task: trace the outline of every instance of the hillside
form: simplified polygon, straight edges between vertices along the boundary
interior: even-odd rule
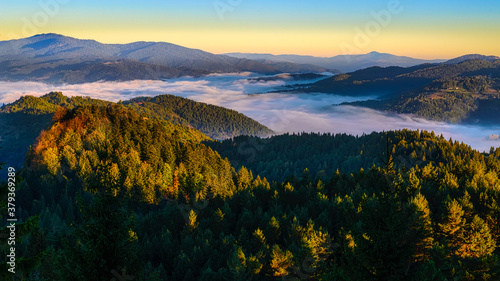
[[[29,148],[42,131],[47,129],[50,125],[54,114],[60,106],[71,109],[77,106],[86,105],[106,105],[111,103],[109,102],[89,98],[75,97],[67,98],[60,93],[50,93],[41,97],[25,96],[10,104],[3,105],[0,109],[0,136],[1,140],[0,145],[0,157],[4,159],[13,167],[21,167],[24,163],[24,156]]]
[[[341,93],[369,92],[373,88],[382,90],[386,87],[390,93],[393,90],[400,93],[409,90],[402,85],[409,82],[409,89],[414,84],[423,86],[437,79],[448,79],[467,76],[484,75],[490,76],[493,78],[500,78],[500,60],[491,61],[483,60],[468,60],[454,64],[424,64],[411,67],[372,67],[356,71],[327,78],[312,84],[308,85],[305,91],[312,92]]]
[[[449,63],[442,64],[434,66],[429,66],[400,76],[403,77],[421,78],[440,79],[448,79],[458,77],[466,77],[478,75],[490,76],[493,78],[500,78],[500,59],[493,60],[477,59],[462,61],[458,58],[458,63],[453,64]]]
[[[292,63],[265,63],[253,60],[242,59],[221,55],[217,55],[164,42],[136,42],[128,44],[103,44],[93,40],[82,40],[57,34],[42,34],[27,38],[0,42],[0,80],[18,81],[22,80],[41,81],[52,83],[80,83],[100,81],[121,81],[139,79],[164,79],[185,76],[198,76],[213,73],[230,73],[247,71],[266,74],[273,74],[285,72],[323,72],[324,68],[308,65],[300,65]]]
[[[385,98],[400,94],[401,92],[418,89],[432,82],[432,79],[424,77],[404,77],[403,75],[427,68],[430,65],[419,65],[407,68],[401,67],[372,67],[355,71],[350,73],[342,74],[327,78],[311,84],[305,85],[295,88],[291,88],[290,91],[295,92],[316,93],[314,92],[329,93],[338,95],[359,96],[372,96],[376,95]]]
[[[241,136],[221,141],[206,141],[205,144],[215,150],[223,157],[228,159],[237,170],[245,166],[256,175],[264,176],[269,180],[281,182],[287,181],[289,177],[301,177],[306,168],[311,178],[323,180],[336,173],[349,174],[359,172],[360,169],[369,170],[374,166],[382,166],[386,164],[388,152],[393,155],[392,164],[395,169],[407,169],[417,166],[422,167],[429,163],[429,157],[433,159],[435,157],[417,149],[412,150],[412,146],[418,147],[422,145],[432,150],[448,140],[432,132],[421,131],[413,132],[406,130],[394,132],[375,132],[360,136],[354,136],[343,133],[333,134],[328,133],[322,134],[312,133],[290,134],[277,135],[267,138]],[[426,137],[417,138],[413,144],[400,140],[409,134],[413,135],[418,134]],[[444,159],[437,159],[434,165]]]
[[[161,95],[153,98],[145,97],[137,98],[124,102],[124,104],[133,108],[140,112],[144,112],[146,115],[158,117],[177,124],[188,124],[193,127],[214,139],[222,139],[229,138],[240,135],[263,136],[271,134],[271,130],[252,119],[236,111],[213,105],[197,102],[184,98],[172,95]]]
[[[446,63],[435,65],[425,64],[407,68],[397,67],[373,67],[324,79],[312,84],[306,85],[289,90],[310,93],[322,92],[341,95],[364,96],[378,96],[377,100],[347,103],[351,105],[363,106],[386,111],[409,114],[428,119],[456,123],[467,123],[498,124],[499,118],[491,112],[500,108],[494,107],[500,103],[500,60],[488,59],[482,60],[478,59],[466,60],[457,59],[455,63]]]
[[[310,177],[319,179],[328,177],[338,171],[347,174],[358,172],[360,168],[368,170],[374,165],[379,166],[383,164],[382,154],[386,153],[385,148],[380,145],[386,141],[384,134],[378,133],[357,137],[345,134],[325,134],[303,133],[301,134],[285,134],[264,138],[241,136],[221,141],[208,141],[204,143],[217,151],[223,157],[229,159],[236,169],[246,167],[253,171],[255,175],[265,176],[267,179],[280,182],[284,181],[291,176],[300,177],[305,169],[309,169]],[[401,168],[404,164],[403,158],[398,158],[396,167]],[[414,166],[415,162],[410,165],[405,166]]]
[[[197,130],[192,129],[192,134],[198,135],[197,138],[201,140],[209,136],[215,139],[220,139],[242,135],[267,135],[272,132],[268,128],[238,112],[220,107],[200,103],[183,98],[167,95],[163,95],[153,98],[139,98],[124,102],[127,106],[150,118],[157,118],[168,121],[174,124],[188,126]],[[25,96],[14,102],[0,107],[0,121],[1,141],[0,158],[7,159],[11,166],[22,167],[24,160],[24,156],[28,148],[35,140],[42,130],[46,130],[49,126],[55,112],[61,107],[72,109],[79,106],[95,105],[100,106],[111,105],[111,102],[83,97],[67,97],[59,92],[52,92],[41,97]]]
[[[389,100],[383,105],[387,110],[396,112],[412,114],[428,119],[440,121],[445,121],[453,123],[470,123],[487,125],[492,124],[499,124],[500,118],[497,114],[488,113],[492,110],[499,110],[500,94],[500,85],[498,79],[490,79],[489,76],[472,76],[447,79],[442,79],[436,80],[431,84],[418,91],[404,95],[400,100]]]

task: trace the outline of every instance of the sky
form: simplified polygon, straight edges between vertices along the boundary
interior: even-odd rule
[[[0,40],[18,39],[42,33],[57,33],[82,39],[94,39],[103,43],[128,43],[136,41],[163,41],[216,53],[237,52],[310,55],[328,57],[345,54],[360,54],[375,51],[428,59],[447,59],[471,53],[478,53],[486,55],[500,55],[500,0],[473,1],[467,0],[354,0],[350,1],[330,0],[275,0],[271,1],[257,0],[147,0],[140,1],[116,0],[0,0]]]

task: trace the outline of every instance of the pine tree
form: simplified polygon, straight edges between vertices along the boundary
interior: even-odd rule
[[[238,190],[243,190],[251,186],[253,180],[253,176],[251,171],[248,171],[248,169],[244,167],[242,167],[239,171],[237,177],[237,186]]]
[[[466,227],[464,235],[464,239],[457,250],[457,254],[462,257],[477,258],[483,258],[488,256],[492,254],[496,247],[496,243],[494,239],[492,239],[488,225],[476,214],[473,219]]]
[[[419,240],[413,230],[416,226],[412,219],[412,214],[407,205],[402,203],[396,194],[386,194],[382,193],[362,200],[367,201],[360,206],[359,217],[360,221],[356,223],[352,231],[353,241],[354,258],[349,270],[355,270],[360,271],[355,274],[363,274],[365,278],[376,278],[380,280],[401,280],[408,277],[410,273],[409,270]]]
[[[229,270],[230,275],[228,277],[227,281],[246,281],[250,280],[251,276],[251,272],[247,268],[245,255],[241,247],[235,246],[231,252],[227,261],[227,265]]]
[[[284,250],[283,250],[278,246],[280,245],[274,245],[272,249],[270,265],[272,276],[284,276],[288,275],[288,268],[290,268],[293,264],[293,255],[290,251]]]
[[[273,216],[269,222],[267,227],[266,230],[267,236],[269,240],[269,243],[272,244],[276,242],[281,234],[280,225],[279,221]]]
[[[432,220],[430,215],[430,211],[427,199],[419,192],[415,197],[410,200],[410,206],[414,211],[415,228],[412,230],[418,235],[418,239],[420,240],[417,244],[417,248],[415,254],[417,260],[421,261],[427,258],[429,249],[432,248],[433,242],[434,241],[433,237]]]
[[[215,272],[209,267],[207,267],[201,274],[200,278],[198,279],[201,281],[210,281],[217,280],[217,276]]]
[[[197,216],[196,212],[192,209],[189,212],[188,217],[186,223],[186,228],[189,233],[193,233],[197,228],[199,224],[197,221]]]
[[[66,241],[62,258],[66,261],[61,262],[64,266],[59,274],[62,280],[78,280],[84,278],[85,280],[108,281],[115,277],[116,273],[125,274],[132,276],[138,273],[137,258],[136,252],[137,238],[136,234],[132,230],[132,220],[129,213],[126,209],[123,199],[115,196],[108,191],[101,191],[95,195],[94,201],[89,205],[85,204],[81,197],[78,201],[82,208],[84,223],[81,225],[73,225],[75,244]]]
[[[464,236],[465,218],[463,218],[464,212],[459,202],[455,200],[446,202],[444,213],[442,220],[442,223],[438,224],[439,235],[445,240],[452,249],[452,251],[456,251],[460,246],[463,240]]]

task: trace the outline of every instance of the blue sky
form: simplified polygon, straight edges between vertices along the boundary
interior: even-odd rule
[[[21,38],[40,33],[53,32],[75,37],[95,39],[105,43],[123,43],[137,41],[164,41],[217,53],[230,52],[245,52],[283,54],[288,53],[323,56],[332,56],[345,53],[366,53],[372,51],[386,52],[424,58],[448,58],[469,53],[480,53],[500,56],[500,2],[491,0],[478,2],[461,0],[451,1],[409,0],[359,1],[318,1],[208,0],[161,1],[155,0],[144,1],[90,0],[26,0],[22,1],[3,1],[0,5],[0,40]],[[390,21],[380,22],[373,14],[390,14]],[[390,9],[397,6],[397,13]]]

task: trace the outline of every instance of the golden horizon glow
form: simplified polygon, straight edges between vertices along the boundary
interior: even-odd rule
[[[19,7],[11,13],[6,13],[2,19],[4,25],[0,26],[0,40],[20,39],[42,33],[56,33],[80,39],[90,39],[109,44],[142,41],[166,42],[217,54],[234,52],[249,53],[290,54],[329,57],[345,54],[364,54],[374,51],[422,59],[449,59],[467,54],[500,55],[500,19],[494,16],[494,10],[489,14],[474,14],[474,17],[464,17],[471,8],[464,7],[450,15],[428,11],[422,3],[400,3],[403,8],[401,13],[393,14],[387,25],[379,24],[379,29],[365,31],[369,24],[374,22],[373,12],[386,7],[387,3],[366,2],[366,9],[355,8],[353,4],[332,4],[324,1],[325,9],[304,4],[290,3],[297,6],[284,13],[273,14],[280,6],[274,2],[267,11],[259,4],[245,2],[226,14],[224,20],[218,18],[216,12],[211,5],[200,1],[198,9],[191,8],[187,9],[187,4],[168,4],[161,2],[155,3],[162,6],[178,5],[170,10],[155,9],[154,7],[139,8],[130,3],[109,14],[104,10],[93,10],[90,4],[70,1],[60,6],[58,12],[44,18],[36,15],[43,15],[43,9],[34,5],[24,10]],[[439,2],[441,10],[448,7]],[[111,5],[92,1],[96,5]],[[457,12],[464,13],[463,17]]]
[[[146,32],[139,30],[130,30],[127,35],[108,31],[97,31],[93,32],[63,29],[62,31],[43,30],[39,33],[56,33],[80,39],[91,39],[106,44],[123,44],[141,41],[167,42],[189,48],[198,49],[217,54],[237,52],[244,53],[263,53],[277,55],[287,54],[306,55],[321,57],[331,57],[344,54],[364,54],[374,51],[423,59],[449,59],[463,55],[475,53],[486,55],[499,55],[497,39],[491,38],[490,34],[472,32],[466,36],[457,37],[450,34],[442,34],[438,32],[427,32],[418,37],[413,34],[403,34],[396,32],[388,32],[370,40],[366,47],[357,48],[354,40],[356,33],[351,31],[337,32],[320,31],[304,34],[286,30],[278,32],[270,31],[249,30],[243,33],[239,31],[217,31],[209,32],[197,30],[173,31],[168,32],[160,31],[152,31]],[[351,45],[354,51],[344,53],[341,47],[342,42]],[[442,47],[449,44],[454,45],[456,49],[452,52]],[[5,37],[1,36],[0,40],[7,40],[20,39],[25,37]],[[486,43],[478,48],[476,42],[479,38]],[[269,46],[268,41],[276,42]],[[310,46],[310,42],[315,42],[314,46]]]

